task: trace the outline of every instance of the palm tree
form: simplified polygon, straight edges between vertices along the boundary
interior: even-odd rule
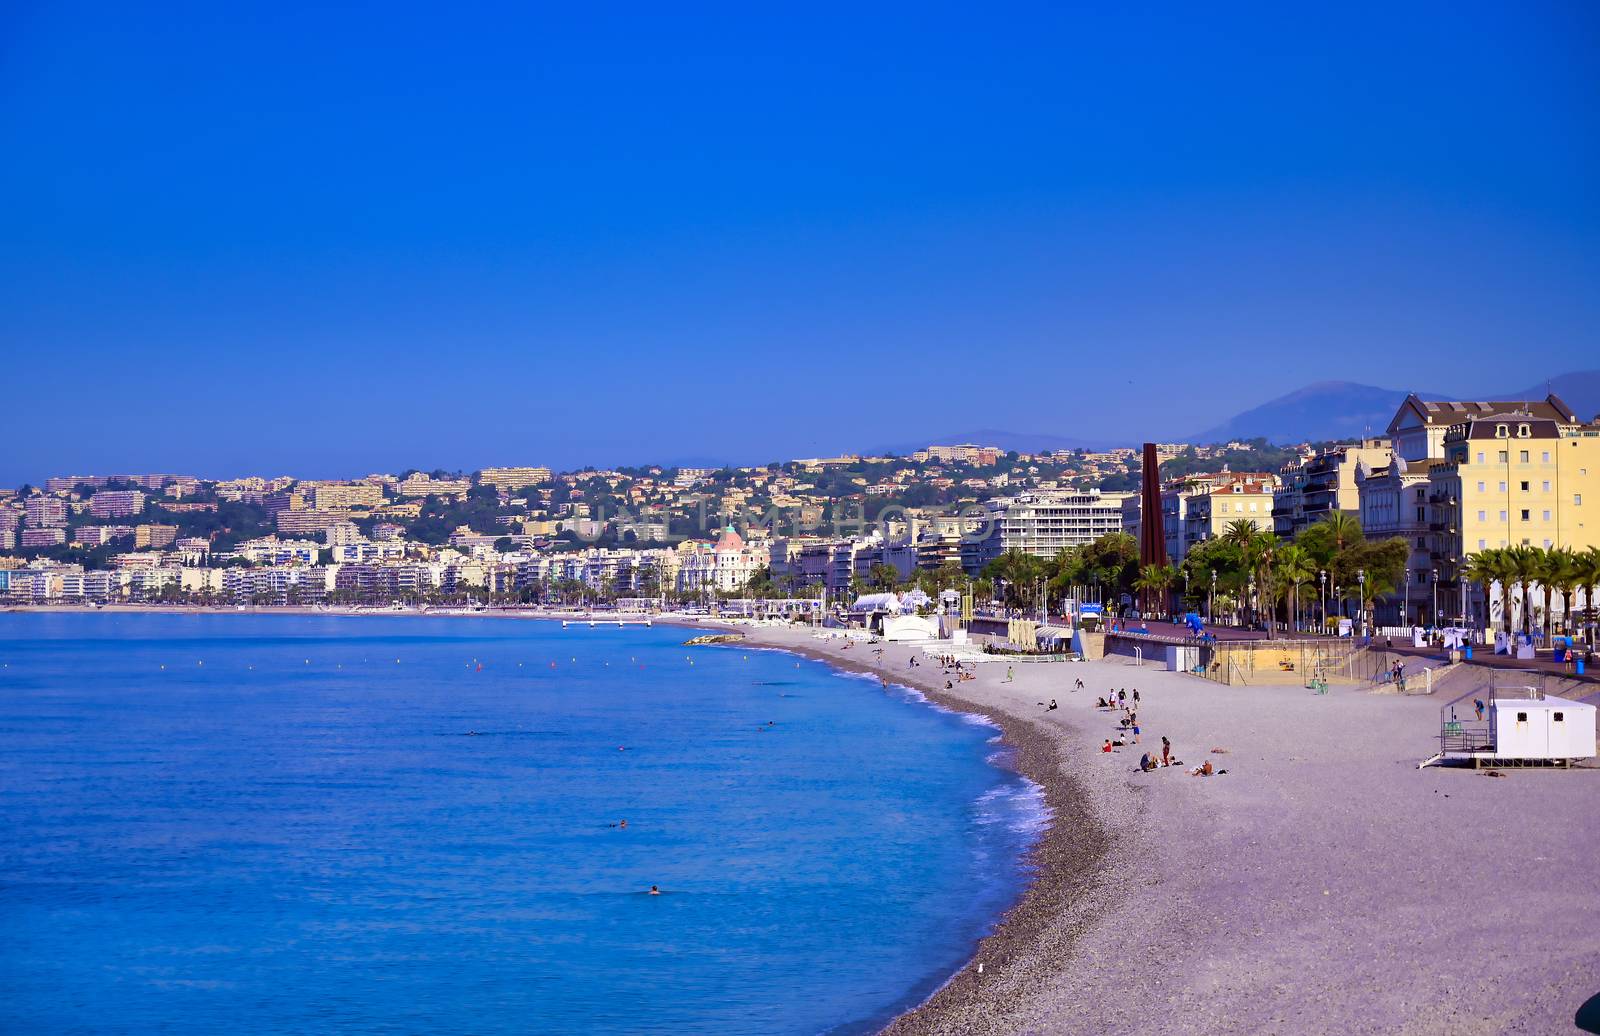
[[[1578,556],[1568,547],[1558,547],[1544,551],[1545,561],[1544,583],[1545,599],[1545,630],[1547,641],[1552,634],[1553,604],[1552,597],[1558,590],[1562,594],[1564,624],[1570,633],[1572,606],[1572,593],[1579,579]]]
[[[1335,510],[1326,515],[1322,521],[1334,545],[1336,552],[1341,551],[1363,539],[1363,531],[1358,518],[1349,512]]]
[[[1267,604],[1269,620],[1266,624],[1267,639],[1275,639],[1274,606],[1278,597],[1277,584],[1274,578],[1274,559],[1279,546],[1275,535],[1257,528],[1246,520],[1231,523],[1225,537],[1236,537],[1245,573],[1255,581],[1257,601]],[[1254,613],[1252,619],[1258,618]]]
[[[1310,584],[1317,571],[1312,559],[1302,547],[1292,544],[1278,549],[1276,559],[1276,582],[1287,589],[1290,595],[1290,612],[1291,626],[1295,625],[1299,612],[1299,597],[1301,587]]]
[[[1542,578],[1544,570],[1544,560],[1542,551],[1527,545],[1520,545],[1506,549],[1510,568],[1519,587],[1523,605],[1522,622],[1523,632],[1525,636],[1531,633],[1532,604],[1532,585]]]
[[[1150,600],[1161,602],[1161,608],[1164,613],[1170,604],[1169,592],[1171,587],[1178,578],[1178,572],[1175,566],[1150,564],[1143,566],[1134,584],[1135,589],[1148,593]]]
[[[1502,551],[1496,548],[1490,548],[1467,555],[1460,577],[1470,582],[1477,583],[1482,587],[1485,605],[1484,618],[1484,625],[1488,626],[1489,614],[1489,603],[1491,599],[1493,583],[1500,582],[1504,591],[1507,584],[1501,581],[1507,565]]]
[[[1597,614],[1596,601],[1597,591],[1600,591],[1600,547],[1592,546],[1576,557],[1576,566],[1575,580],[1585,588],[1585,614],[1589,631],[1588,641],[1592,647],[1594,643],[1594,633]]]

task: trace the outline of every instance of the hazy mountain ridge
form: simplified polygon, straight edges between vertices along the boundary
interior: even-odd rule
[[[1328,381],[1315,383],[1242,412],[1223,423],[1182,439],[1199,443],[1263,437],[1275,443],[1339,439],[1382,434],[1409,391],[1342,381]],[[1569,372],[1530,387],[1511,390],[1497,389],[1461,397],[1416,389],[1416,394],[1422,399],[1541,400],[1553,391],[1586,420],[1600,413],[1600,370]]]

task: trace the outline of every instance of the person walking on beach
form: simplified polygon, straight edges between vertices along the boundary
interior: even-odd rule
[[[1125,705],[1126,701],[1126,689],[1120,689],[1118,693],[1118,701],[1119,705]]]
[[[1162,740],[1162,753],[1161,757],[1163,766],[1170,765],[1171,761],[1171,745],[1169,739],[1163,735]]]
[[[1132,694],[1132,699],[1136,707],[1140,701],[1140,694],[1137,688],[1135,688]]]
[[[1007,676],[1005,682],[1009,683],[1014,681],[1014,674],[1013,667],[1008,665],[1007,670]]]

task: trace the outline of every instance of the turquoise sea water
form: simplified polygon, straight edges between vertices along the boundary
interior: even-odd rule
[[[1038,789],[994,764],[994,728],[784,653],[684,646],[681,628],[570,629],[552,623],[462,618],[44,614],[0,616],[0,1024],[4,1033],[561,1032],[803,1033],[868,1031],[937,988],[1023,887],[1022,855],[1043,821]]]

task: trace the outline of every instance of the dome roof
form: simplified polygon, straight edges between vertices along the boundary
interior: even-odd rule
[[[744,541],[730,524],[722,532],[715,546],[715,550],[719,552],[725,551],[736,552],[744,549]]]

